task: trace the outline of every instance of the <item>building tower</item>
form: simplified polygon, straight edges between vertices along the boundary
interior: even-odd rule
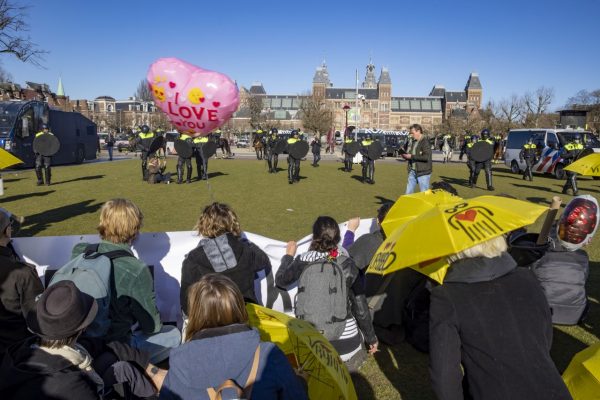
[[[391,99],[391,80],[388,68],[382,67],[380,74],[379,80],[377,84],[379,99],[379,106],[377,122],[377,128],[382,129],[389,129],[389,118],[391,109],[390,105]]]
[[[470,112],[474,108],[478,110],[481,109],[482,95],[482,86],[479,79],[478,73],[472,72],[469,77],[465,89],[467,100],[467,111]]]
[[[366,67],[366,72],[364,81],[362,84],[362,88],[369,89],[373,89],[377,88],[376,76],[374,71],[375,67],[371,60],[370,60],[368,65]]]
[[[313,78],[313,96],[320,98],[325,98],[326,92],[326,88],[330,86],[329,74],[328,73],[327,66],[325,61],[323,61],[322,65],[316,68],[315,74]]]
[[[61,76],[59,78],[58,85],[56,95],[59,96],[63,96],[64,98],[65,94],[64,89]]]

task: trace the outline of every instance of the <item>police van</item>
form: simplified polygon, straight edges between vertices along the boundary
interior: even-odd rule
[[[591,148],[596,152],[600,152],[600,140],[590,132],[570,129],[548,129],[531,128],[527,129],[516,129],[510,130],[506,140],[506,144],[504,156],[505,165],[509,167],[513,173],[517,174],[526,168],[525,161],[521,162],[519,158],[519,154],[523,146],[531,136],[537,148],[537,162],[532,168],[532,172],[544,174],[552,174],[558,179],[564,179],[564,173],[563,168],[567,165],[560,155],[562,147],[573,140],[575,135],[579,134],[585,147]]]

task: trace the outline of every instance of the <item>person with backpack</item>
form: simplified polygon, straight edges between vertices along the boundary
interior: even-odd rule
[[[188,293],[189,287],[200,280],[206,274],[215,272],[223,274],[234,281],[242,293],[245,300],[254,303],[258,303],[254,289],[255,276],[258,271],[271,269],[271,263],[266,253],[243,237],[238,218],[234,210],[226,204],[215,202],[205,207],[199,218],[195,228],[202,237],[197,247],[186,255],[182,265],[180,299],[182,310],[187,316]]]
[[[289,241],[275,278],[276,285],[283,289],[293,284],[298,283],[298,293],[296,297],[295,312],[296,317],[312,323],[331,343],[339,353],[343,361],[348,361],[362,349],[363,337],[368,346],[369,353],[374,354],[378,348],[378,340],[375,334],[362,283],[359,279],[359,270],[344,248],[338,247],[341,239],[339,226],[333,218],[326,216],[319,216],[313,225],[313,238],[308,251],[294,258],[297,248],[297,242]]]
[[[7,210],[0,208],[0,355],[9,346],[31,336],[31,332],[28,331],[25,318],[27,314],[35,305],[35,298],[42,293],[44,289],[35,269],[32,265],[25,263],[19,258],[11,244],[12,238],[18,228],[20,218],[15,216]]]
[[[224,398],[271,400],[306,400],[307,395],[299,377],[297,377],[283,352],[271,342],[261,342],[259,333],[248,326],[248,316],[242,294],[236,284],[224,274],[211,273],[205,275],[189,288],[188,303],[186,307],[189,317],[185,332],[185,344],[171,352],[170,367],[161,389],[159,398],[166,400],[212,400]]]
[[[96,245],[85,243],[76,244],[72,252],[72,261],[57,271],[52,282],[67,279],[86,283],[79,288],[89,294],[106,292],[109,297],[108,307],[105,305],[93,325],[101,328],[91,334],[109,341],[116,340],[128,343],[134,347],[150,353],[152,362],[156,363],[167,359],[170,349],[179,346],[181,339],[180,333],[175,326],[162,325],[156,304],[153,278],[148,267],[133,255],[131,245],[141,229],[143,218],[141,210],[130,200],[122,199],[108,200],[101,208],[98,230],[102,241]],[[85,264],[87,268],[73,268]],[[134,324],[137,328],[132,332]],[[86,278],[90,276],[95,279]]]

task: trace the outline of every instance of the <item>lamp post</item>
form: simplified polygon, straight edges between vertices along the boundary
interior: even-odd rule
[[[345,128],[344,132],[345,136],[347,134],[348,122],[348,111],[349,111],[351,107],[347,104],[346,103],[343,107],[343,109],[345,112]]]

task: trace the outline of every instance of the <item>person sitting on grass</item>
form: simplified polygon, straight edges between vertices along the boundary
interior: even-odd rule
[[[143,213],[134,203],[126,199],[113,199],[105,203],[101,209],[98,230],[102,240],[98,247],[98,253],[104,253],[121,250],[131,253],[131,257],[122,257],[112,260],[112,275],[109,318],[110,326],[105,340],[120,340],[151,354],[151,361],[156,363],[165,360],[168,356],[170,349],[179,345],[181,340],[180,332],[173,326],[162,325],[156,304],[153,279],[148,266],[134,256],[130,247],[140,232],[143,220]],[[75,246],[72,252],[72,259],[83,253],[90,243],[80,243]],[[132,327],[137,323],[137,329],[132,332]]]
[[[0,365],[0,398],[5,400],[36,399],[48,400],[61,399],[98,400],[109,394],[114,385],[122,384],[126,393],[142,398],[154,396],[162,384],[166,372],[149,363],[149,356],[120,342],[113,342],[106,345],[99,339],[80,339],[81,334],[93,321],[99,308],[94,298],[82,292],[70,281],[61,281],[50,287],[43,293],[35,307],[27,316],[28,327],[36,336],[9,347]]]
[[[26,324],[25,317],[35,304],[35,299],[44,289],[34,267],[21,261],[15,252],[11,244],[12,237],[18,224],[17,218],[7,210],[0,208],[0,355],[9,346],[31,336]]]
[[[270,400],[305,400],[307,396],[299,377],[297,377],[283,352],[271,342],[261,342],[258,332],[248,326],[248,316],[242,294],[236,284],[224,274],[208,273],[189,288],[186,307],[189,318],[185,333],[185,344],[171,352],[170,367],[160,393],[160,399],[171,400],[199,400],[220,398],[215,396],[220,386],[229,383],[223,394],[233,393],[236,398]]]
[[[429,330],[430,372],[433,389],[438,399],[506,399],[519,400],[540,399],[567,400],[571,397],[550,355],[553,331],[550,308],[540,285],[531,271],[525,268],[518,268],[516,262],[507,252],[506,239],[501,235],[449,256],[447,260],[450,265],[443,284],[431,289]]]
[[[332,344],[340,354],[343,361],[348,361],[362,349],[363,334],[370,354],[376,353],[378,346],[378,341],[374,331],[364,292],[364,287],[358,279],[359,270],[345,249],[337,246],[341,239],[339,226],[333,218],[326,216],[317,217],[313,227],[313,238],[308,251],[294,258],[297,250],[297,243],[293,241],[288,242],[285,255],[283,257],[275,279],[277,286],[284,289],[298,282],[298,293],[295,306],[295,313],[297,318],[306,320],[314,325]]]
[[[214,202],[204,208],[197,222],[195,228],[202,237],[197,247],[187,254],[182,265],[180,300],[183,311],[187,316],[188,292],[189,287],[201,279],[204,275],[214,272],[221,273],[233,280],[241,291],[246,301],[257,303],[257,299],[254,290],[254,281],[256,273],[261,270],[271,268],[270,260],[264,251],[243,237],[238,218],[233,209],[225,204]]]

